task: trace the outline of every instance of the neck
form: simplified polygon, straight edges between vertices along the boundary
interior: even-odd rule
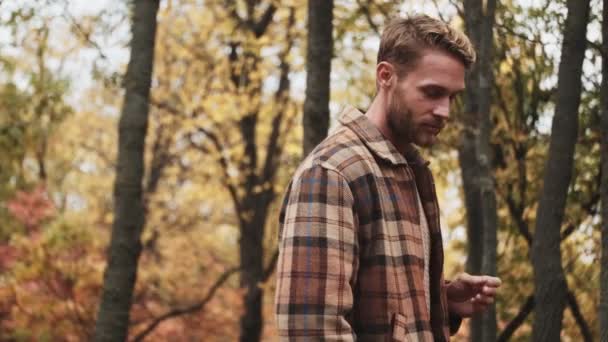
[[[365,114],[371,122],[375,125],[385,138],[391,142],[401,154],[405,155],[409,142],[397,139],[390,125],[388,117],[389,113],[388,111],[389,103],[388,94],[381,89],[376,96]]]

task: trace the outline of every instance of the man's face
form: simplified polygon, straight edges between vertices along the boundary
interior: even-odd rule
[[[445,52],[437,50],[427,50],[412,68],[400,77],[389,92],[387,115],[387,122],[393,136],[400,144],[413,143],[422,147],[429,147],[437,142],[437,136],[444,127],[449,116],[450,105],[455,96],[464,89],[464,65],[455,57]]]

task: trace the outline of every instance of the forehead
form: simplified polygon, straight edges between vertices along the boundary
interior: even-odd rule
[[[420,57],[414,66],[405,75],[404,80],[410,85],[419,87],[429,85],[434,85],[443,87],[452,92],[461,91],[465,86],[464,78],[465,74],[465,68],[463,63],[456,57],[446,52],[438,50],[426,50]]]

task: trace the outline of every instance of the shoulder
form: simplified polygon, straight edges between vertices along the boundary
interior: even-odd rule
[[[293,179],[298,179],[303,173],[307,173],[315,169],[322,169],[334,174],[348,182],[349,182],[369,172],[370,165],[375,162],[373,155],[365,144],[357,134],[349,128],[345,126],[339,126],[307,156],[297,169]]]

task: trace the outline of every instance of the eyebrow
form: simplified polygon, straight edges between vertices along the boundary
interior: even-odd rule
[[[424,84],[420,86],[421,89],[425,89],[432,88],[448,93],[451,95],[455,95],[456,96],[462,94],[465,90],[465,88],[459,89],[452,92],[447,88],[441,85],[434,83],[430,83],[428,84]]]

